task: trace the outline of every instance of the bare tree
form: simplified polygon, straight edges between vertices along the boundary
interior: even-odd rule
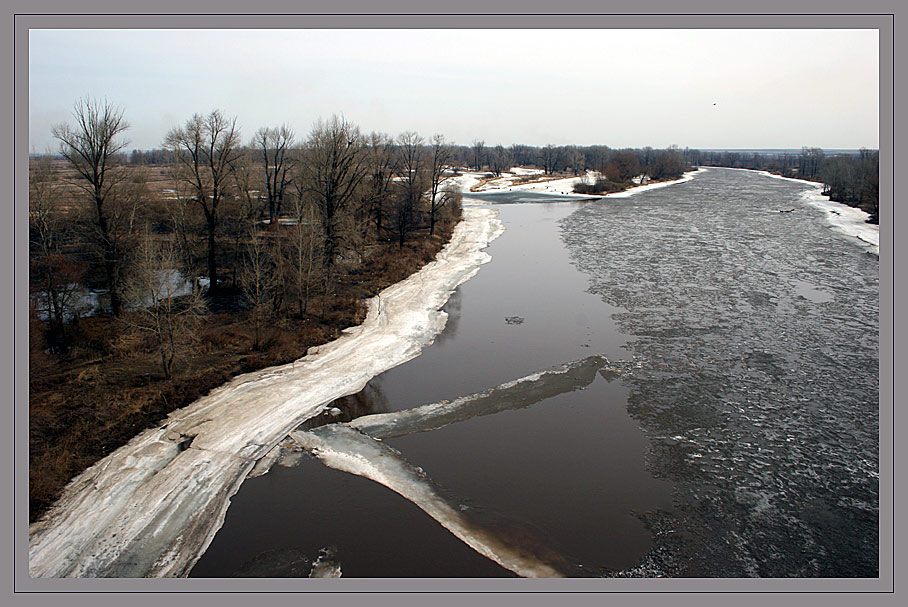
[[[273,307],[274,289],[277,283],[277,277],[274,271],[273,257],[268,250],[268,246],[263,237],[257,229],[252,228],[246,240],[246,253],[243,270],[241,274],[240,283],[247,300],[250,304],[249,317],[254,329],[254,341],[253,348],[258,349],[262,344],[261,335],[262,329],[272,315]]]
[[[605,174],[608,179],[617,183],[625,183],[640,174],[641,167],[637,156],[632,150],[624,150],[614,154],[609,161],[605,169]]]
[[[473,150],[473,164],[476,171],[481,171],[484,161],[485,156],[484,151],[485,142],[482,140],[475,140],[472,142]]]
[[[254,159],[257,155],[257,150],[251,147],[238,148],[236,159],[233,161],[231,172],[240,204],[234,208],[226,207],[221,219],[226,228],[226,232],[233,238],[232,273],[232,283],[235,288],[238,284],[238,272],[243,263],[242,258],[245,250],[241,244],[242,240],[246,237],[259,217],[263,214],[262,201],[267,200],[258,188],[263,188],[261,174]]]
[[[558,162],[559,150],[549,143],[540,150],[540,160],[543,166],[544,172],[546,175],[550,175],[555,171],[556,163]]]
[[[194,289],[199,290],[198,277],[198,270],[196,260],[196,245],[194,241],[194,236],[203,230],[201,213],[194,213],[193,210],[199,206],[191,199],[192,194],[189,186],[178,178],[174,178],[173,187],[167,198],[167,214],[175,240],[175,245],[178,257],[178,266],[181,272],[191,280]]]
[[[301,317],[307,312],[310,296],[310,287],[322,264],[321,259],[322,254],[321,247],[322,242],[319,238],[317,212],[313,205],[307,204],[302,196],[296,196],[294,203],[294,212],[295,224],[292,231],[289,261],[290,270],[298,307],[298,312]]]
[[[84,264],[64,253],[64,247],[72,238],[72,220],[62,209],[59,186],[51,168],[49,157],[45,156],[35,162],[29,174],[29,197],[30,275],[36,308],[43,313],[47,328],[47,341],[51,351],[59,355],[69,350],[66,322],[80,313],[80,295],[83,291],[82,281],[87,269]]]
[[[249,147],[237,148],[236,156],[231,166],[231,173],[242,207],[240,214],[245,219],[252,220],[262,212],[261,201],[267,199],[261,195],[258,189],[261,185],[260,175],[255,167],[254,157],[257,151]]]
[[[152,336],[159,354],[162,373],[166,379],[172,378],[174,361],[181,350],[195,341],[205,304],[198,289],[187,287],[185,279],[179,271],[180,261],[178,247],[173,238],[155,239],[147,228],[140,239],[125,291],[132,310],[123,317],[128,325]]]
[[[275,226],[280,213],[284,198],[285,189],[289,186],[293,158],[290,152],[294,139],[294,133],[288,125],[272,128],[261,128],[255,133],[254,144],[262,155],[264,166],[268,213],[270,224]]]
[[[216,292],[218,287],[217,276],[216,236],[218,224],[218,208],[224,196],[228,178],[239,153],[239,132],[236,126],[236,118],[229,119],[218,109],[205,116],[196,114],[182,127],[175,128],[168,132],[164,144],[175,156],[181,169],[180,178],[192,186],[195,198],[205,215],[208,239],[208,271],[210,283],[209,292]]]
[[[507,150],[503,146],[499,144],[488,154],[490,170],[497,176],[501,176],[502,173],[509,168],[510,162],[510,157]]]
[[[571,169],[573,175],[578,176],[586,170],[584,155],[577,146],[572,145],[563,148],[563,160],[567,167]]]
[[[326,296],[330,289],[332,274],[339,254],[343,251],[348,236],[343,229],[347,214],[366,173],[363,139],[358,128],[341,117],[333,116],[328,122],[319,121],[313,129],[305,146],[303,159],[300,165],[300,193],[313,204],[318,213],[322,229],[322,259],[324,274],[324,292]]]
[[[123,116],[122,110],[108,103],[86,98],[74,103],[73,116],[77,125],[59,124],[52,127],[52,134],[60,143],[59,152],[76,171],[77,179],[74,183],[89,196],[93,204],[93,222],[96,229],[96,243],[99,248],[113,313],[118,316],[122,310],[122,300],[120,292],[120,276],[123,252],[118,246],[115,225],[111,225],[110,198],[124,174],[118,165],[118,154],[125,146],[127,142],[117,139],[129,126]]]
[[[375,227],[375,237],[380,240],[383,236],[383,219],[385,211],[385,204],[390,194],[391,187],[397,168],[397,159],[394,140],[386,134],[372,133],[369,137],[367,148],[366,163],[368,168],[364,182],[364,205],[372,216]]]
[[[434,234],[435,225],[438,211],[447,203],[449,197],[440,195],[440,187],[445,173],[448,169],[452,152],[450,147],[445,142],[444,135],[437,134],[432,137],[430,175],[431,182],[430,203],[430,234]]]
[[[400,248],[402,248],[409,233],[414,228],[424,193],[428,185],[427,165],[423,153],[423,139],[416,132],[404,132],[398,138],[399,163],[398,168],[398,190],[394,203],[394,225]]]

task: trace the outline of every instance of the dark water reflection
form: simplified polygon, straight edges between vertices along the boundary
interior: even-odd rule
[[[588,388],[546,400],[531,407],[473,419],[430,432],[388,440],[413,464],[422,467],[435,483],[470,509],[470,514],[522,543],[535,542],[539,550],[554,550],[592,574],[634,566],[652,546],[651,534],[635,513],[671,507],[670,484],[653,478],[643,467],[647,440],[626,412],[627,392],[619,383],[598,377]],[[558,222],[585,204],[575,200],[550,203],[514,204],[498,206],[507,230],[487,249],[494,260],[455,292],[445,309],[449,316],[445,331],[417,358],[372,380],[362,392],[332,403],[343,412],[338,416],[324,415],[310,426],[381,412],[394,411],[473,393],[559,364],[600,353],[614,359],[626,358],[625,337],[618,333],[611,315],[619,311],[588,292],[589,279],[574,268],[562,242]],[[322,464],[307,460],[300,468],[276,468],[264,477],[247,480],[234,498],[223,527],[191,575],[196,576],[229,576],[255,555],[282,547],[276,539],[317,537],[338,547],[337,555],[346,576],[445,577],[510,574],[493,563],[479,569],[473,560],[444,559],[433,565],[415,545],[424,545],[424,527],[408,524],[414,505],[372,482],[318,467]],[[329,499],[341,499],[344,507],[374,513],[366,525],[352,517],[321,516],[308,505],[315,497],[330,511]],[[257,529],[261,519],[280,526],[286,533],[271,540]],[[395,552],[378,566],[367,566],[389,551]],[[355,546],[344,547],[340,538],[357,538]],[[434,551],[450,551],[450,541],[435,546]],[[381,505],[398,501],[400,512]],[[384,531],[391,526],[400,534],[391,538]],[[306,544],[313,559],[319,546]]]
[[[374,379],[362,393],[336,402],[341,416],[323,416],[319,423],[403,409],[469,394],[569,361],[597,354],[625,361],[623,376],[599,377],[585,389],[550,398],[537,404],[387,441],[450,495],[495,529],[565,556],[591,574],[694,576],[876,576],[879,526],[878,260],[831,231],[821,213],[800,200],[806,186],[742,172],[711,170],[690,182],[621,199],[579,202],[507,192],[496,197],[506,232],[487,249],[494,260],[456,291],[446,307],[450,319],[444,332],[419,357]],[[243,484],[218,535],[191,575],[224,576],[258,570],[274,561],[274,575],[297,571],[302,558],[314,559],[322,547],[335,546],[345,577],[474,577],[511,575],[471,550],[410,503],[380,485],[305,460],[298,468],[280,468]]]

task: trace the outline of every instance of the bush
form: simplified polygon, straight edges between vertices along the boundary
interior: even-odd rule
[[[573,191],[580,194],[597,195],[622,191],[626,189],[626,185],[603,178],[597,178],[593,184],[589,184],[581,182],[575,185]]]

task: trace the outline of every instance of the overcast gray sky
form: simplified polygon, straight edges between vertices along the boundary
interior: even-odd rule
[[[124,109],[129,124],[129,148],[160,148],[166,131],[193,115],[217,108],[236,118],[247,141],[259,127],[289,123],[303,137],[318,118],[341,113],[364,131],[438,133],[461,145],[481,138],[488,144],[604,144],[613,147],[772,148],[877,148],[879,144],[879,90],[878,31],[874,30],[693,30],[687,29],[591,30],[31,30],[29,38],[30,148],[38,153],[57,147],[49,133],[53,123],[70,120],[73,103],[82,96],[106,99]]]

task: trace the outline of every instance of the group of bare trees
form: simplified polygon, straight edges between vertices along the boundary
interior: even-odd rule
[[[106,102],[84,99],[74,105],[74,122],[53,127],[63,162],[51,171],[49,156],[33,163],[30,184],[33,301],[39,301],[55,350],[64,353],[67,321],[75,315],[76,293],[92,275],[109,295],[111,313],[130,327],[145,332],[158,347],[163,375],[170,377],[177,352],[213,298],[242,294],[258,346],[260,326],[278,314],[309,315],[311,298],[320,296],[320,314],[327,314],[335,280],[364,261],[374,247],[393,242],[402,249],[418,230],[433,235],[444,212],[455,207],[459,194],[444,187],[443,180],[451,174],[451,147],[440,134],[427,141],[412,131],[394,137],[376,132],[365,136],[358,127],[340,116],[318,121],[302,142],[288,125],[259,129],[245,145],[235,119],[218,110],[193,116],[167,133],[163,141],[169,197],[150,192],[139,155],[125,156],[127,123],[122,110]]]

